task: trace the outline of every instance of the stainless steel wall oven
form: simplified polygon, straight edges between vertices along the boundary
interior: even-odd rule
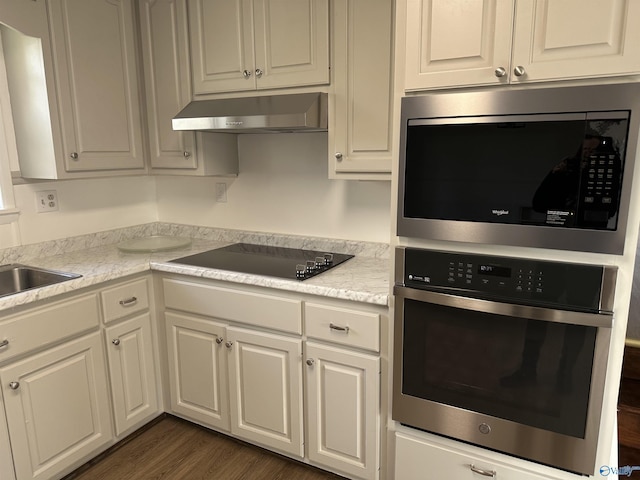
[[[593,475],[594,470],[610,338],[613,319],[612,306],[617,271],[615,267],[575,264],[398,247],[396,251],[393,412],[393,418],[402,424],[580,474]]]

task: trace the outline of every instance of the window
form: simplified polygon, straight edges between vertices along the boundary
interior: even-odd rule
[[[12,167],[17,170],[17,150],[10,102],[2,44],[0,35],[0,224],[15,221],[18,213],[15,207],[11,175]]]

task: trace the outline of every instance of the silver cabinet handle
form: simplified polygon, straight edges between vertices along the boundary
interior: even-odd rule
[[[252,72],[249,70],[244,70],[242,73],[242,74],[245,79],[249,79],[251,76]]]
[[[524,67],[522,66],[516,66],[514,69],[514,74],[519,77],[525,75],[526,72]]]
[[[77,152],[73,152],[70,154],[70,158],[74,160],[77,160],[79,156]]]
[[[0,348],[5,347],[9,345],[9,341],[10,340],[6,339],[0,342]]]
[[[121,306],[126,307],[132,306],[136,304],[138,300],[137,297],[134,296],[127,299],[120,300],[119,303]]]
[[[225,344],[225,345],[228,349],[232,349],[231,348],[233,344],[233,342],[231,341],[227,341]]]
[[[190,158],[191,156],[191,152],[187,151],[184,151],[183,154],[184,158]]]
[[[13,381],[9,383],[9,388],[11,388],[13,390],[17,390],[20,386],[19,382]]]
[[[346,333],[348,334],[350,329],[349,326],[344,326],[344,327],[330,323],[329,328],[332,330]]]
[[[225,340],[221,337],[217,337],[219,338],[215,338],[217,339],[215,340],[218,345],[222,344],[224,341]]]
[[[315,364],[315,360],[311,358],[310,358],[306,360],[306,364],[311,367],[312,366]]]
[[[343,158],[343,154],[340,152],[336,152],[335,155],[336,160],[339,162],[341,162]]]
[[[487,470],[481,469],[477,467],[473,464],[470,464],[469,466],[472,472],[477,473],[477,474],[493,478],[497,477],[496,476],[496,471],[492,470]]]
[[[120,345],[120,339],[116,339],[118,338],[112,340],[112,344],[116,346]]]
[[[498,67],[494,72],[495,76],[499,78],[502,77],[504,77],[506,74],[506,69],[502,67]]]
[[[255,71],[256,78],[261,78],[261,76],[262,76],[264,72],[260,69],[258,67]]]

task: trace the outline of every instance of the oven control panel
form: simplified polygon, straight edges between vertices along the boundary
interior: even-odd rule
[[[396,254],[396,284],[413,288],[450,292],[460,295],[536,304],[551,304],[595,310],[600,310],[601,294],[607,271],[609,278],[614,267],[537,260],[429,250],[405,247],[398,247]]]

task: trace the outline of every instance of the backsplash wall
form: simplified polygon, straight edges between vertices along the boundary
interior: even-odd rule
[[[296,133],[292,134],[255,134],[239,136],[239,176],[234,178],[214,178],[158,177],[156,186],[158,203],[159,221],[222,228],[388,243],[390,239],[390,182],[378,181],[328,180],[327,134],[323,133]],[[227,203],[216,202],[215,193],[216,183],[226,183]]]
[[[150,176],[133,176],[92,179],[37,182],[14,186],[15,201],[20,213],[17,224],[4,226],[4,235],[0,230],[0,248],[34,244],[40,242],[87,234],[153,222],[157,220],[157,209],[155,199],[155,179]],[[58,196],[59,210],[52,212],[36,213],[36,191],[55,190]]]
[[[390,182],[328,180],[327,137],[324,133],[307,134],[247,135],[239,137],[240,173],[236,178],[219,177],[199,178],[176,176],[142,176],[39,182],[13,186],[16,203],[21,212],[17,224],[0,226],[0,249],[83,235],[159,221],[208,227],[388,243],[390,238]],[[60,208],[57,212],[36,213],[36,191],[56,190]],[[221,182],[227,185],[227,203],[217,203],[215,199],[215,184]]]

